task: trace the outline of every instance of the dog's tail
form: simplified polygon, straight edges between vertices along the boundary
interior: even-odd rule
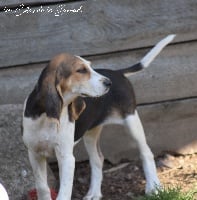
[[[123,69],[117,70],[122,73],[126,76],[128,76],[133,73],[140,71],[145,68],[147,68],[150,64],[155,58],[162,50],[165,46],[169,44],[175,37],[177,35],[172,34],[170,35],[169,35],[156,44],[146,55],[142,58],[140,62],[137,63],[130,67]]]

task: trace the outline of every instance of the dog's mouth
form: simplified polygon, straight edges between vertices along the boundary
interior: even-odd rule
[[[107,85],[106,84],[105,89],[102,94],[94,95],[89,94],[85,93],[81,93],[80,96],[86,98],[84,97],[96,98],[100,97],[108,93],[111,87],[111,81],[110,83],[109,81],[110,84]]]
[[[87,94],[83,93],[81,93],[81,97],[85,97],[83,98],[87,97],[92,98],[97,98],[101,97],[109,92],[110,88],[106,88],[106,89],[103,94],[94,96],[92,95]]]
[[[81,97],[87,98],[85,97],[92,98],[97,98],[103,96],[101,95],[93,96],[83,93],[81,93]]]
[[[81,96],[84,97],[92,97],[90,95],[83,93],[81,93]]]
[[[104,94],[108,93],[110,89],[110,87],[107,87]]]

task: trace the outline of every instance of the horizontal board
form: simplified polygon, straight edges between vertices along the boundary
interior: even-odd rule
[[[142,1],[126,0],[102,0],[98,1],[89,1],[66,4],[66,10],[71,10],[75,9],[80,12],[68,12],[64,13],[57,5],[51,5],[52,13],[47,12],[46,7],[42,8],[46,10],[41,13],[39,12],[22,14],[22,9],[16,13],[23,15],[16,17],[14,12],[0,12],[1,23],[0,28],[0,67],[10,66],[45,61],[50,59],[53,55],[63,51],[67,51],[74,54],[83,55],[93,55],[151,46],[163,37],[171,33],[175,33],[178,35],[174,42],[180,42],[193,40],[197,39],[197,17],[196,12],[197,4],[196,0],[183,0],[175,1],[167,0],[163,1],[153,0]],[[58,8],[60,17],[55,17],[58,13]]]
[[[0,4],[0,8],[9,7],[11,7],[18,6],[22,4],[29,5],[35,5],[35,4],[39,5],[43,5],[47,3],[61,3],[59,2],[63,3],[71,1],[72,0],[1,0]]]
[[[151,65],[148,69],[132,75],[129,78],[133,84],[137,99],[138,104],[157,102],[188,97],[197,96],[197,79],[196,56],[197,42],[174,45],[166,47]],[[15,68],[0,69],[0,104],[9,104],[22,103],[27,95],[28,95],[33,88],[41,70],[46,64],[40,64],[36,65],[23,66]],[[100,56],[86,57],[88,59],[92,61],[92,66],[95,68],[99,68],[118,69],[130,66],[140,60],[144,56],[148,49],[131,51],[121,53],[117,53]]]

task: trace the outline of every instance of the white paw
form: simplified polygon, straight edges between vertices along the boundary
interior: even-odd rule
[[[158,189],[162,188],[162,186],[160,182],[158,181],[160,180],[156,180],[156,181],[149,183],[146,184],[145,193],[147,194],[156,193]]]
[[[85,200],[101,200],[102,199],[102,195],[96,196],[91,195],[87,195],[82,199]]]

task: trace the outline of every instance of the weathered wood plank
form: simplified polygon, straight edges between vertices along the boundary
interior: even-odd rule
[[[182,42],[197,39],[197,17],[196,12],[197,8],[197,4],[196,0],[183,0],[175,1],[167,0],[163,1],[151,0],[144,1],[124,0],[102,0],[98,1],[91,1],[66,4],[66,9],[79,9],[81,6],[81,12],[75,13],[68,13],[58,17],[54,16],[57,11],[57,5],[50,6],[54,13],[44,13],[24,14],[17,18],[14,13],[10,13],[0,12],[1,23],[0,27],[0,67],[4,66],[8,66],[38,62],[48,60],[52,56],[60,52],[65,51],[80,55],[92,55],[110,52],[146,47],[154,44],[167,34],[172,33],[179,34],[174,42]]]
[[[197,71],[196,60],[197,42],[192,42],[194,43],[181,44],[169,46],[159,55],[149,68],[131,76],[130,79],[133,83],[137,98],[137,104],[156,102],[174,99],[184,98],[186,97],[197,96]],[[37,65],[31,65],[22,67],[3,69],[0,70],[0,104],[9,104],[22,103],[27,95],[33,88],[42,68],[46,65],[44,64],[39,64]],[[130,51],[122,53],[117,53],[93,57],[87,57],[87,59],[91,60],[93,68],[105,68],[116,69],[129,66],[140,60],[147,51],[147,50]]]
[[[68,2],[73,0],[1,0],[0,4],[0,8],[4,8],[5,6],[8,7],[13,6],[11,7],[16,6],[23,4],[27,5],[38,4],[43,5],[47,3],[58,3],[63,2],[61,3],[65,2],[63,3]]]

